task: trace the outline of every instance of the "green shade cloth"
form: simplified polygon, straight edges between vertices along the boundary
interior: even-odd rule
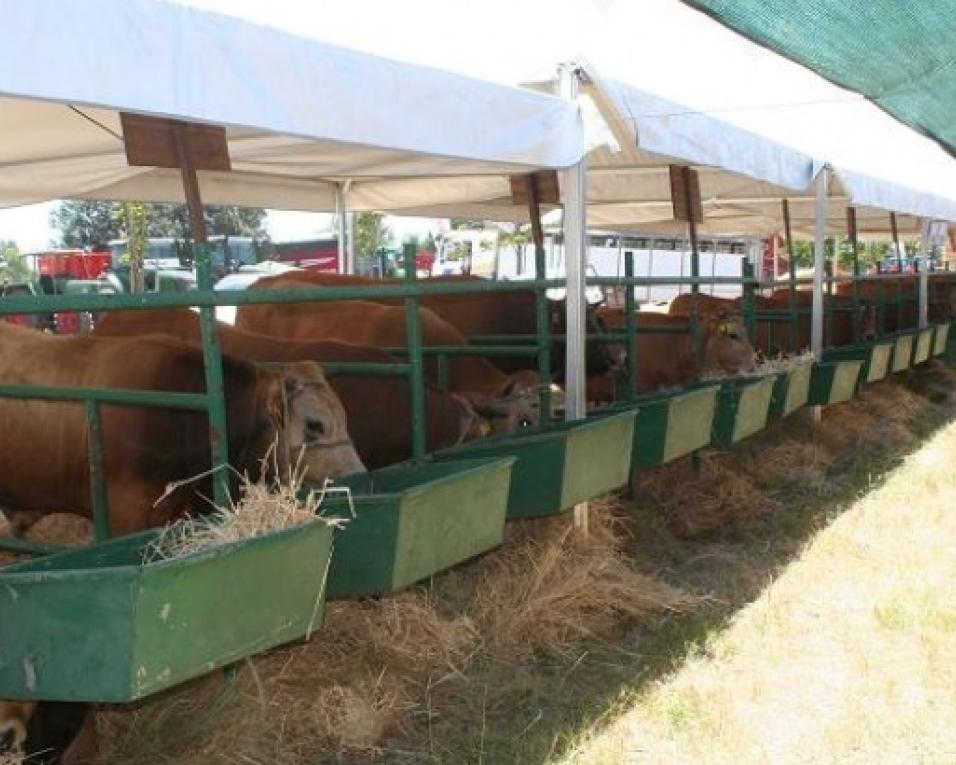
[[[837,84],[863,94],[898,119],[941,143],[951,153],[956,155],[956,48],[951,44],[956,35],[956,1],[947,0],[683,0],[687,5],[701,10],[745,36],[813,70]]]

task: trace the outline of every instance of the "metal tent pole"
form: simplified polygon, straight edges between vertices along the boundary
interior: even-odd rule
[[[828,169],[822,168],[815,179],[815,229],[811,340],[811,352],[816,362],[821,362],[823,355],[824,299],[825,243],[826,227],[828,214],[827,197]]]
[[[356,272],[355,249],[355,213],[345,212],[346,222],[346,273],[353,274]]]
[[[586,415],[586,374],[585,370],[586,316],[585,273],[586,262],[586,158],[580,163],[562,172],[562,190],[564,210],[563,225],[567,287],[566,304],[566,390],[565,417],[568,422],[582,418]],[[563,98],[574,101],[577,97],[579,85],[578,66],[567,62],[559,67],[560,93]],[[587,504],[575,506],[575,526],[587,533]]]
[[[348,268],[346,246],[346,240],[347,234],[346,225],[345,200],[344,185],[338,182],[335,186],[335,202],[337,226],[337,271],[341,274],[348,273]]]
[[[930,255],[929,232],[930,221],[927,217],[922,222],[920,245],[919,274],[919,329],[925,329],[929,326],[928,315],[929,281],[929,259]]]

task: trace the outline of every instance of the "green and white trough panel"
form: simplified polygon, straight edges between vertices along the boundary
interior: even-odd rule
[[[342,519],[346,525],[336,532],[328,588],[329,598],[343,598],[397,591],[500,545],[503,537],[513,458],[499,458],[393,466],[336,480],[336,485],[350,487],[351,501],[341,495],[327,494],[321,510],[323,516]]]
[[[910,366],[913,357],[915,333],[902,333],[895,340],[894,351],[891,366],[891,371],[895,373],[907,370]]]
[[[895,347],[895,342],[876,341],[878,342],[864,343],[831,349],[824,351],[824,362],[832,362],[850,360],[861,360],[863,364],[860,371],[860,381],[867,383],[877,382],[886,378],[889,373]]]
[[[267,649],[305,636],[321,624],[333,530],[322,520],[305,525],[178,558],[143,564],[144,553],[160,532],[154,530],[12,566],[0,571],[0,699],[114,703],[135,701]]]
[[[712,443],[716,446],[727,448],[765,428],[767,423],[772,395],[777,379],[776,375],[730,381],[721,385],[717,399],[717,407],[712,434]]]
[[[632,456],[632,467],[651,467],[661,465],[708,446],[711,440],[711,431],[716,409],[718,385],[710,385],[702,388],[674,394],[656,396],[636,402],[637,418],[635,423]]]
[[[776,374],[768,416],[772,420],[784,419],[808,403],[812,369],[812,364],[807,362],[798,364],[791,369]]]
[[[931,327],[921,331],[917,334],[917,338],[912,362],[914,366],[925,363],[930,359],[933,349],[934,328]]]
[[[824,362],[813,366],[809,404],[825,406],[849,401],[854,397],[857,385],[864,362],[860,360],[845,360],[847,361]]]
[[[580,503],[625,485],[629,478],[636,411],[630,410],[556,425],[549,429],[525,434],[516,434],[477,441],[431,455],[430,459],[440,462],[470,458],[512,457],[516,460],[512,471],[507,513],[509,519],[536,517],[559,513]]]
[[[934,327],[935,332],[934,336],[932,356],[936,357],[945,354],[951,325],[950,323],[941,323]]]

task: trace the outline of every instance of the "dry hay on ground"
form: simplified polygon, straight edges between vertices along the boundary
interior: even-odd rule
[[[779,509],[776,500],[762,492],[752,477],[739,469],[731,454],[706,451],[700,454],[696,466],[693,459],[688,457],[646,472],[639,477],[637,506],[664,518],[668,526],[675,534],[685,537],[699,537],[726,530],[735,526],[750,524]]]
[[[639,474],[636,506],[662,518],[673,533],[689,539],[745,529],[789,505],[787,500],[798,492],[801,499],[840,490],[841,476],[854,464],[864,464],[869,459],[910,449],[947,410],[931,393],[938,387],[956,388],[956,372],[936,363],[904,380],[893,379],[867,387],[857,399],[825,409],[820,425],[812,425],[806,412],[799,413],[741,444],[731,452],[705,451],[699,454],[697,467],[691,457]]]
[[[746,448],[741,456],[741,463],[744,470],[762,490],[774,492],[796,488],[816,492],[822,491],[828,480],[828,472],[835,463],[835,456],[821,443],[786,436],[771,444],[762,445],[764,448]]]
[[[589,538],[583,541],[569,531],[569,516],[512,525],[505,547],[471,564],[436,578],[428,589],[418,588],[391,597],[329,604],[325,624],[308,643],[286,647],[243,663],[234,682],[215,675],[132,710],[101,711],[99,725],[105,747],[101,763],[308,763],[378,755],[389,761],[422,750],[435,734],[448,738],[439,749],[452,747],[459,732],[452,720],[469,716],[483,673],[533,663],[536,656],[568,657],[573,649],[613,635],[620,625],[692,605],[690,597],[632,568],[624,551],[624,533],[609,507],[594,505]]]
[[[663,582],[636,571],[624,551],[625,535],[609,507],[593,503],[587,537],[575,532],[565,517],[533,523],[534,531],[524,541],[482,562],[475,594],[475,617],[490,650],[500,657],[529,658],[536,653],[569,657],[584,642],[608,637],[622,622],[640,620],[689,607],[692,599]]]

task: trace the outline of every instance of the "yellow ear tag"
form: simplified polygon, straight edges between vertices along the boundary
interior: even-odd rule
[[[720,334],[725,335],[729,334],[729,327],[726,323],[722,323],[718,325],[718,330]]]
[[[484,419],[480,419],[478,425],[478,430],[480,437],[486,437],[491,434],[492,428],[490,422]]]

